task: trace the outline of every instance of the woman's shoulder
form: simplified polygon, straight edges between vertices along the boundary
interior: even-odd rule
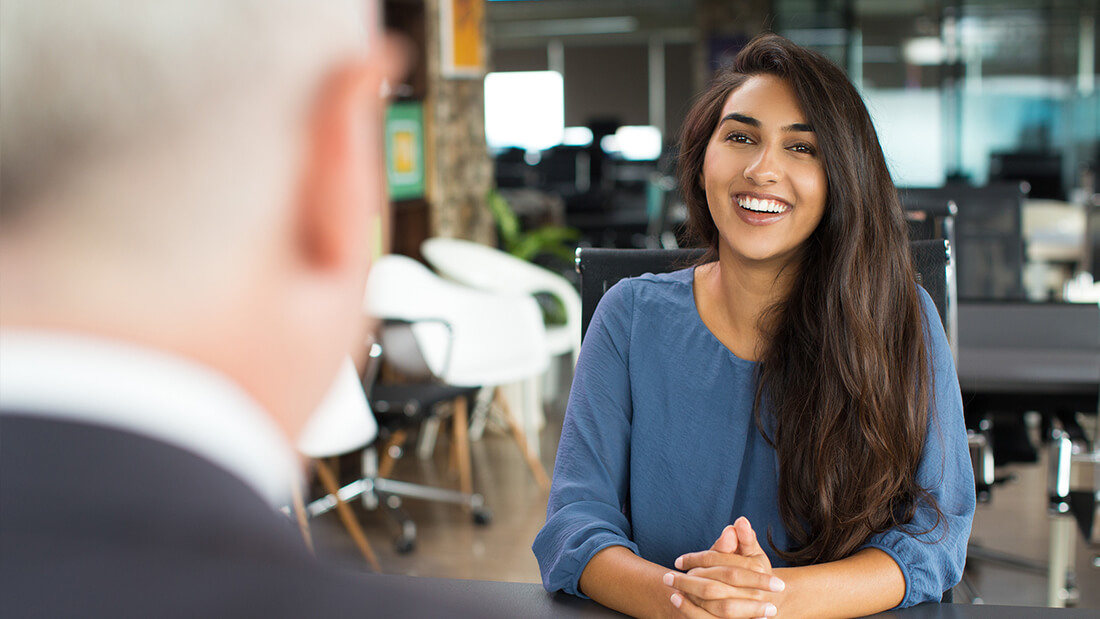
[[[675,313],[694,308],[694,300],[692,292],[693,267],[666,273],[647,273],[634,277],[624,278],[610,287],[600,300],[593,320],[619,322],[624,329],[629,324],[647,323],[662,320]]]
[[[614,292],[620,295],[629,295],[631,302],[636,309],[644,309],[654,304],[682,304],[688,301],[693,302],[692,288],[693,284],[693,266],[666,273],[646,273],[638,276],[626,278],[608,290],[609,297]]]
[[[685,268],[663,273],[645,273],[637,277],[631,278],[641,285],[656,287],[680,287],[684,286],[691,287],[693,280],[694,267],[690,266]]]

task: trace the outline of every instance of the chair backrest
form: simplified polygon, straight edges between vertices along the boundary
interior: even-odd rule
[[[467,240],[448,238],[429,238],[421,244],[421,252],[427,262],[442,276],[452,281],[481,290],[515,294],[548,295],[560,302],[564,317],[564,337],[554,331],[549,342],[552,354],[574,351],[579,348],[580,336],[581,301],[573,284],[561,275],[497,249]]]
[[[647,273],[664,273],[690,266],[706,252],[702,249],[623,249],[589,248],[580,247],[576,251],[576,268],[579,275],[582,305],[581,334],[583,338],[600,299],[609,288],[622,279]]]
[[[949,241],[943,239],[910,241],[911,252],[918,282],[934,301],[955,359],[959,358],[957,336],[958,314],[955,269],[952,257],[952,247]]]
[[[364,309],[369,316],[386,321],[404,321],[410,323],[416,346],[403,347],[411,351],[417,348],[434,375],[445,383],[458,386],[493,386],[515,382],[544,372],[549,363],[545,328],[536,302],[532,296],[524,294],[506,294],[473,289],[441,278],[422,264],[406,256],[385,255],[374,262],[368,280]],[[388,360],[401,348],[390,341],[383,344]]]
[[[1023,300],[1026,296],[1023,284],[1023,271],[1026,258],[1026,251],[1023,230],[1023,206],[1028,190],[1027,184],[1001,181],[978,187],[955,182],[939,188],[912,188],[899,190],[899,195],[908,208],[924,208],[931,205],[953,202],[957,205],[952,244],[957,262],[957,276],[959,299]]]
[[[386,354],[388,364],[405,379],[424,382],[429,382],[439,379],[436,373],[429,365],[414,328],[416,322],[392,319],[384,319],[378,330],[378,345]],[[447,375],[447,368],[446,364],[438,369],[439,375]],[[449,329],[449,325],[440,321],[441,326]],[[449,352],[444,357],[448,363],[450,356]],[[452,339],[448,337],[448,343]]]
[[[689,266],[704,254],[704,249],[678,249],[666,250],[578,248],[576,254],[576,267],[580,277],[582,308],[582,338],[586,331],[599,301],[607,290],[621,279],[646,273],[665,273]],[[953,351],[957,351],[956,340],[957,311],[955,302],[954,275],[950,243],[942,240],[914,241],[910,243],[919,284],[924,287],[935,303]]]

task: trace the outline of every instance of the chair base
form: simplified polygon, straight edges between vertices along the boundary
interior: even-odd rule
[[[312,519],[339,507],[341,502],[345,503],[359,497],[367,510],[375,510],[382,507],[394,532],[394,544],[398,553],[408,553],[416,547],[416,525],[401,506],[402,497],[449,503],[468,507],[475,525],[488,525],[492,518],[491,512],[485,505],[483,496],[479,493],[465,492],[384,478],[377,475],[377,452],[371,446],[363,452],[363,477],[353,481],[336,490],[309,503],[305,510]]]

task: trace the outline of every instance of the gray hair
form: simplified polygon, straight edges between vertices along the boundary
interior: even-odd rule
[[[197,127],[241,116],[223,114],[231,107],[265,106],[288,122],[305,111],[326,63],[364,44],[363,11],[353,11],[351,0],[186,0],[182,1],[108,0],[4,0],[0,7],[0,219],[9,222],[97,162],[127,156],[194,131]]]

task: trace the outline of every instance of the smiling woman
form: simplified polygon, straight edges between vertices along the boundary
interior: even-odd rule
[[[533,544],[546,588],[587,596],[631,615],[701,617],[856,616],[937,599],[960,579],[974,506],[974,489],[954,363],[933,303],[914,282],[902,211],[866,107],[842,71],[823,57],[772,34],[753,40],[696,101],[684,124],[678,173],[692,231],[708,251],[694,268],[625,280],[608,291],[596,311],[580,355],[559,448],[546,524]]]

